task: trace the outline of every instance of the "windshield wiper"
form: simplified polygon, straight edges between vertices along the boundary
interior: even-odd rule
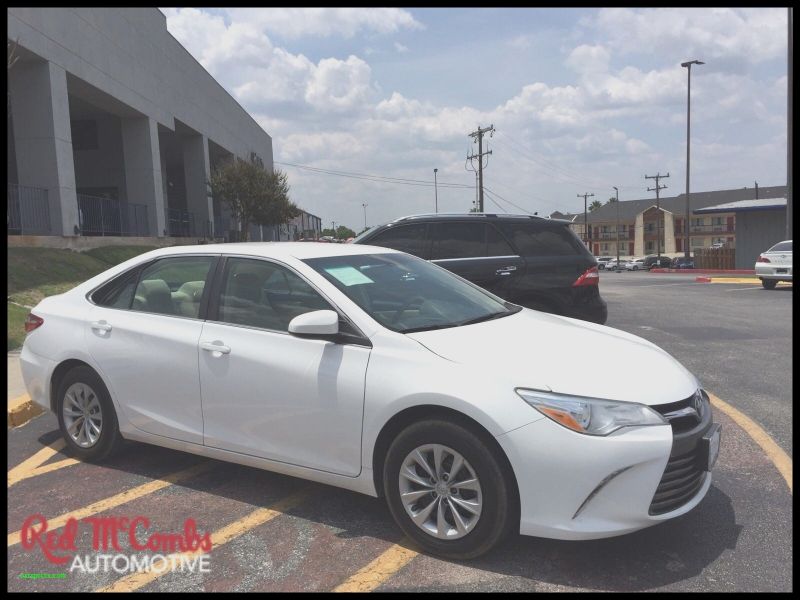
[[[491,313],[490,314],[456,323],[455,326],[461,326],[473,324],[477,323],[497,319],[514,313],[512,311],[503,312]]]
[[[441,324],[425,326],[418,327],[405,329],[398,331],[403,334],[410,333],[428,331],[432,330],[448,328],[458,326],[460,323],[448,323],[444,324]]]

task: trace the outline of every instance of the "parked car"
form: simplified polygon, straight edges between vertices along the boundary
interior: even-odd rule
[[[716,249],[723,248],[726,246],[725,242],[714,242],[716,243],[712,243],[710,247],[712,249]]]
[[[625,261],[621,258],[619,262],[614,258],[613,258],[607,262],[605,266],[605,270],[612,271],[610,270],[615,270],[619,267],[620,269],[624,268]]]
[[[401,250],[433,262],[471,281],[506,300],[526,307],[603,324],[607,319],[607,306],[599,292],[599,275],[596,261],[565,221],[526,216],[473,213],[422,215],[407,217],[373,228],[356,238],[353,243],[375,245]]]
[[[635,259],[630,260],[623,265],[626,270],[633,271],[643,270],[646,269],[644,264],[645,258]]]
[[[602,256],[600,257],[596,257],[597,262],[598,270],[604,270],[606,267],[609,261],[614,260],[613,257],[607,256]]]
[[[82,460],[102,461],[129,439],[303,478],[387,499],[389,510],[405,534],[426,551],[449,558],[471,558],[487,552],[511,532],[561,539],[591,539],[628,533],[685,514],[702,500],[709,488],[721,438],[707,396],[694,375],[653,343],[622,331],[522,308],[503,300],[443,268],[404,253],[371,246],[285,242],[179,246],[154,250],[118,265],[63,294],[45,298],[30,312],[20,359],[24,381],[33,401],[55,414],[69,453]],[[609,354],[629,368],[626,378],[604,368],[597,353]],[[659,373],[659,385],[651,385],[652,373]],[[325,490],[317,490],[318,502],[325,502]]]
[[[765,289],[774,289],[779,281],[793,282],[792,267],[792,240],[787,240],[774,245],[768,250],[759,256],[755,265],[756,274]]]
[[[693,258],[679,257],[672,262],[672,268],[677,269],[695,269],[695,264]]]
[[[653,268],[670,268],[672,261],[670,257],[662,255],[660,258],[656,255],[645,256],[643,266],[649,270]]]

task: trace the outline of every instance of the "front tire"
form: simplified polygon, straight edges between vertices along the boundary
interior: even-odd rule
[[[770,290],[775,289],[777,284],[777,280],[767,279],[761,279],[761,282],[764,289]]]
[[[59,384],[57,394],[57,412],[59,427],[67,445],[73,455],[85,461],[100,461],[112,455],[120,446],[122,442],[114,407],[106,387],[95,371],[86,366],[80,366],[69,371]]]
[[[431,554],[451,559],[471,559],[486,553],[500,543],[519,522],[514,506],[510,478],[501,459],[475,432],[461,425],[443,419],[432,419],[411,425],[397,436],[388,450],[383,471],[383,486],[390,511],[404,533]]]

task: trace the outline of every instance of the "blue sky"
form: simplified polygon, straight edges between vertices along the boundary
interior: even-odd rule
[[[703,190],[785,184],[786,168],[787,9],[535,9],[413,9],[327,8],[305,9],[166,9],[168,29],[272,135],[275,161],[347,173],[359,173],[431,182],[436,166],[440,182],[472,187],[439,187],[439,208],[443,211],[468,211],[474,198],[474,175],[463,168],[473,129],[493,123],[496,129],[484,183],[493,193],[485,209],[498,212],[583,210],[577,193],[592,192],[604,201],[618,185],[622,199],[648,197],[644,174],[671,172],[666,195],[684,192],[685,165],[686,71],[679,62],[696,58],[706,61],[692,73],[692,190]],[[366,202],[368,224],[433,209],[434,188],[348,178],[277,164],[289,174],[292,200],[329,223],[332,219],[358,230],[363,227],[362,203]]]

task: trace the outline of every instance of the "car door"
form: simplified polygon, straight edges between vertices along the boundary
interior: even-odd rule
[[[431,242],[431,261],[453,272],[504,299],[509,299],[514,286],[514,281],[524,272],[524,261],[514,251],[497,229],[486,223],[478,222],[474,221],[442,221],[431,225],[429,231]]]
[[[200,309],[211,273],[218,257],[206,255],[165,257],[122,275],[90,296],[93,303],[85,331],[89,351],[128,420],[137,428],[149,433],[200,444],[203,440],[203,428],[197,360],[197,345],[203,326]]]
[[[289,322],[297,315],[316,310],[335,308],[318,291],[292,269],[271,260],[232,256],[226,258],[209,306],[209,314],[199,341],[199,362],[204,424],[204,443],[208,446],[354,477],[361,471],[360,452],[365,378],[370,346],[296,337],[288,333]],[[339,329],[353,331],[354,326],[343,319]]]

